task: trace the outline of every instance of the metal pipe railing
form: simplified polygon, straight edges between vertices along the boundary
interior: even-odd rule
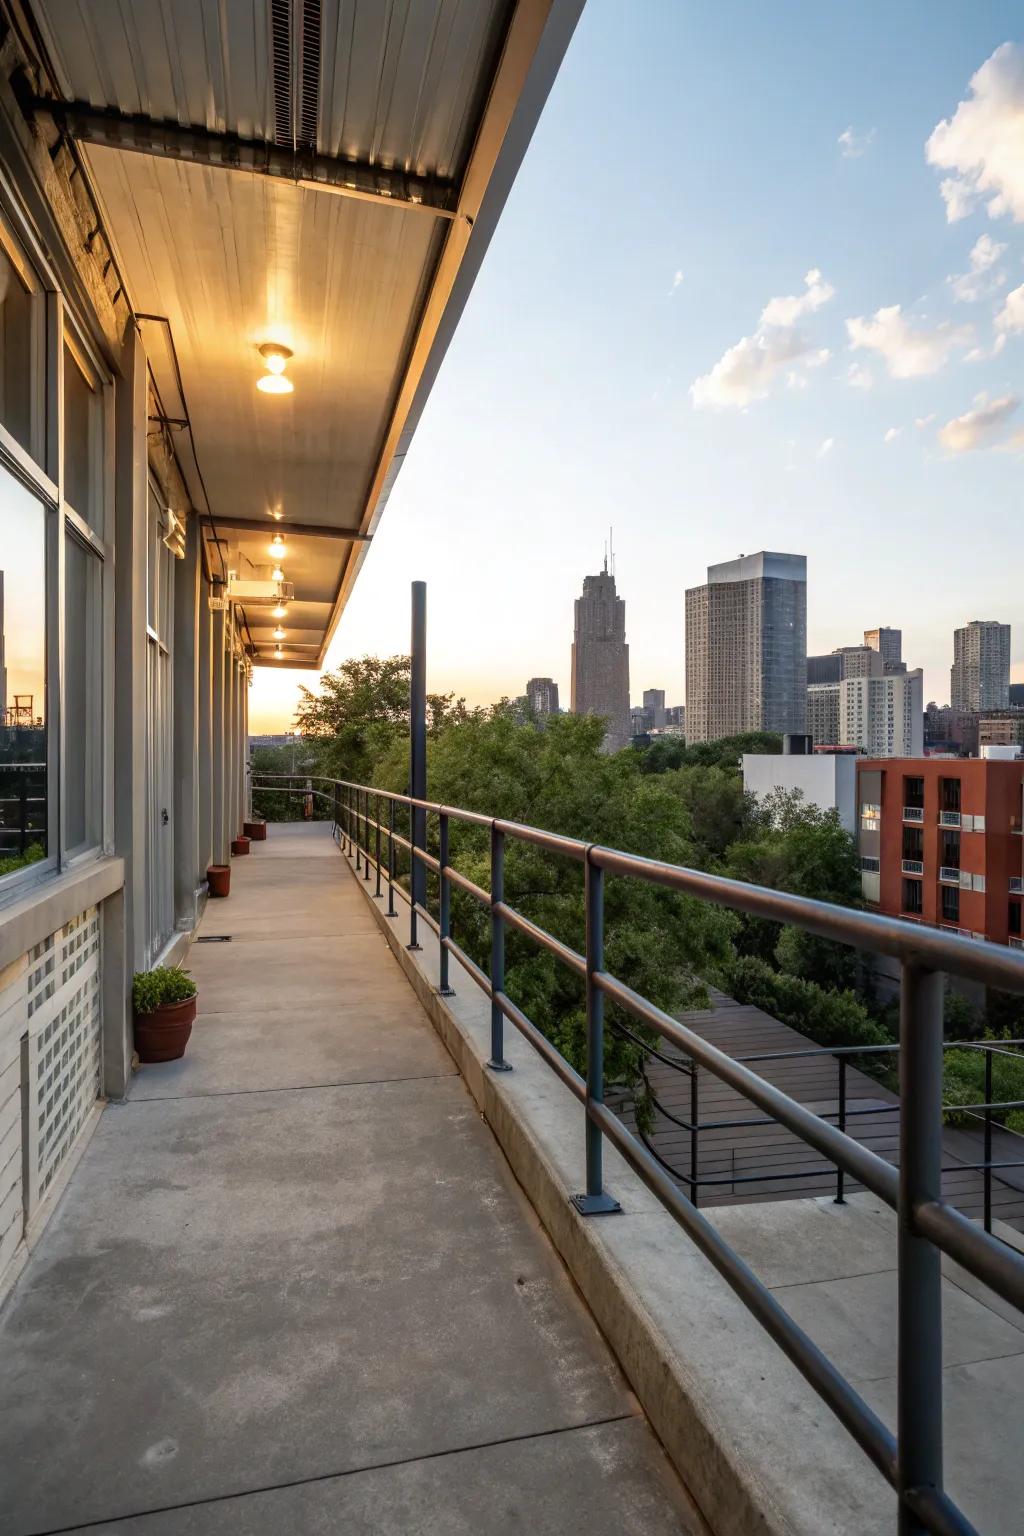
[[[395,846],[408,850],[411,869],[439,875],[439,917],[434,918],[410,881],[411,938],[418,918],[426,919],[439,936],[439,991],[446,985],[451,955],[491,1002],[491,1069],[511,1070],[504,1051],[504,1021],[511,1023],[584,1106],[586,1191],[574,1200],[583,1214],[617,1208],[603,1181],[601,1150],[606,1138],[687,1233],[858,1443],[897,1493],[899,1536],[977,1536],[973,1526],[942,1489],[942,1379],[941,1253],[945,1253],[1011,1304],[1024,1311],[1024,1257],[979,1228],[941,1198],[942,976],[946,970],[999,989],[1024,994],[1024,954],[874,913],[855,911],[582,842],[521,824],[377,788],[321,778],[342,794],[344,826],[336,828],[356,857],[370,864],[370,827],[387,837],[389,914],[394,916]],[[895,1437],[687,1196],[656,1154],[603,1103],[604,999],[608,999],[688,1057],[692,1076],[691,1125],[699,1125],[698,1071],[712,1073],[898,1213],[898,1423]],[[899,1170],[846,1133],[848,1108],[841,1093],[840,1125],[833,1125],[657,1007],[604,969],[603,873],[654,884],[749,914],[796,926],[818,936],[893,956],[901,963],[900,1138]],[[548,950],[585,980],[587,1003],[587,1071],[585,1081],[505,991],[505,935],[507,926]],[[529,844],[584,865],[586,954],[581,956],[508,904],[505,888],[506,849],[509,841]],[[490,913],[489,974],[451,937],[450,889],[454,885]],[[449,863],[450,822],[486,829],[490,837],[491,870],[489,892],[465,877]],[[439,818],[439,858],[426,852],[428,817]],[[394,831],[397,807],[410,811],[410,839]],[[846,1056],[890,1048],[835,1048],[843,1071]],[[388,802],[388,825],[381,823],[381,800]]]

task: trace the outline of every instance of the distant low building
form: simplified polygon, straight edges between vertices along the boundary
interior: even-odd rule
[[[1009,708],[1005,710],[980,712],[977,718],[979,755],[983,747],[998,745],[1024,745],[1024,708]]]
[[[665,727],[677,727],[684,735],[686,728],[686,705],[681,705],[667,707],[665,713]]]
[[[857,755],[848,753],[814,753],[805,755],[793,754],[744,754],[742,758],[743,787],[760,800],[774,789],[800,792],[806,803],[824,810],[837,809],[841,824],[852,835],[856,833],[856,785]]]
[[[653,710],[643,706],[633,706],[630,711],[630,723],[631,737],[634,739],[639,736],[647,735],[651,730],[654,724],[653,715]]]

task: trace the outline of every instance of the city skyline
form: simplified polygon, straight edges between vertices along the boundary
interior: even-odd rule
[[[413,578],[429,582],[430,685],[482,704],[520,691],[526,676],[551,675],[568,696],[567,618],[585,572],[598,568],[605,526],[615,523],[620,588],[629,605],[633,684],[683,699],[683,596],[711,564],[754,548],[799,549],[808,556],[808,648],[825,653],[879,624],[902,628],[904,654],[925,671],[925,698],[947,703],[953,629],[992,615],[1013,626],[1012,679],[1024,682],[1024,620],[1017,573],[1021,544],[1017,495],[1024,344],[1016,297],[1024,283],[1024,188],[1012,173],[956,149],[965,120],[982,120],[990,143],[1011,130],[999,106],[1024,94],[1019,10],[1008,3],[836,12],[796,4],[786,30],[757,5],[742,5],[745,49],[736,50],[736,15],[653,4],[632,14],[602,3],[587,6],[327,661],[408,648],[402,597]],[[634,155],[638,134],[667,145],[701,141],[702,154],[682,157],[671,185]],[[287,724],[298,681],[259,676],[253,719]],[[604,192],[612,175],[622,188],[614,210]]]

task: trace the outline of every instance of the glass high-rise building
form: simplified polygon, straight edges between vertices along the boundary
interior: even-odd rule
[[[686,675],[687,739],[701,742],[753,730],[800,734],[806,730],[807,686],[806,608],[806,557],[799,555],[766,551],[709,567],[707,584],[686,591]]]

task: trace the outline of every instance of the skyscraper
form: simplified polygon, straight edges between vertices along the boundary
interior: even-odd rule
[[[655,689],[646,689],[643,694],[642,701],[643,707],[651,712],[651,725],[655,728],[662,728],[666,723],[665,690]]]
[[[811,735],[815,746],[837,746],[840,741],[840,682],[819,684],[809,684],[807,691],[807,713],[806,730]]]
[[[628,745],[630,740],[629,651],[625,636],[625,602],[617,596],[614,574],[609,573],[606,562],[601,574],[584,577],[582,596],[575,600],[574,636],[571,655],[571,709],[574,713],[601,715],[607,722],[604,750],[614,751]]]
[[[709,567],[707,585],[686,591],[686,677],[687,739],[696,743],[750,730],[804,732],[806,724],[806,558],[800,555],[764,552]]]
[[[996,621],[975,621],[954,631],[954,659],[951,671],[951,705],[954,710],[980,710],[1006,708],[1009,702],[1010,652],[1010,626]]]
[[[552,678],[531,678],[526,685],[525,695],[529,706],[535,716],[540,718],[559,713],[559,704],[558,685]]]
[[[879,627],[874,629],[864,631],[864,645],[879,653],[882,659],[883,670],[888,673],[899,673],[906,670],[902,658],[902,630],[893,628]]]
[[[917,757],[923,753],[923,674],[920,668],[900,674],[846,677],[839,685],[839,741],[841,745],[859,747],[871,757]]]

